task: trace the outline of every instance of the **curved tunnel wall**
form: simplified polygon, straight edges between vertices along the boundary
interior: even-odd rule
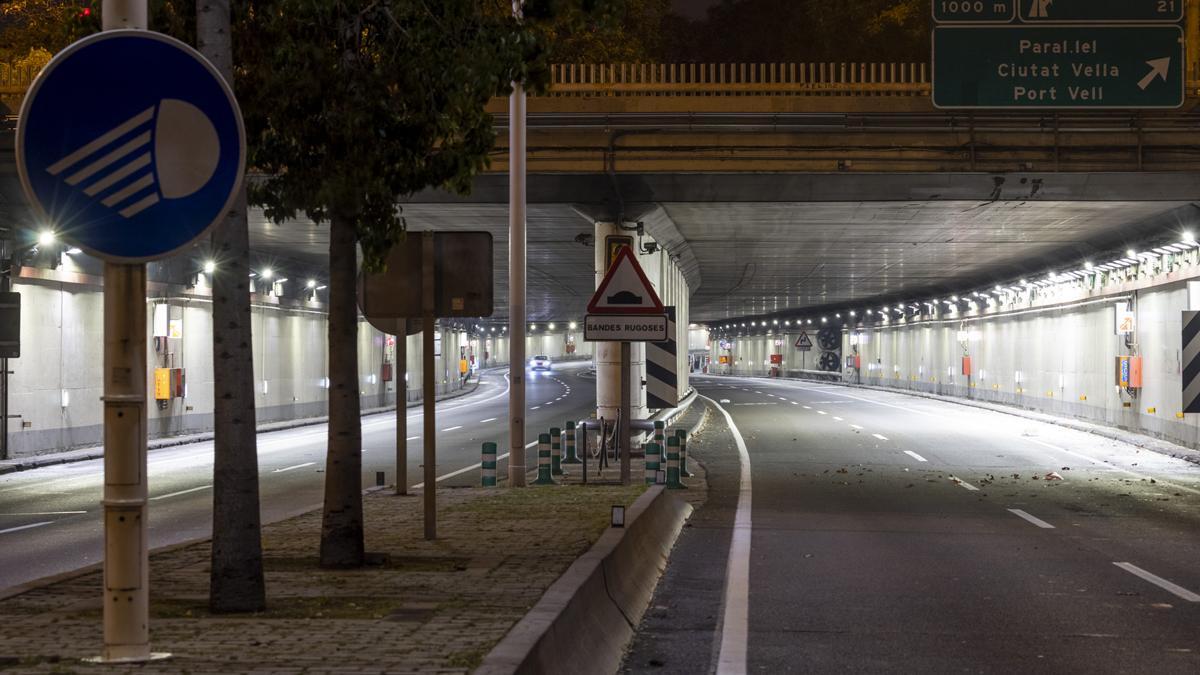
[[[101,370],[103,351],[103,297],[99,286],[40,279],[18,279],[14,287],[22,296],[22,355],[10,361],[10,416],[9,435],[10,458],[101,444],[102,438]],[[256,415],[259,425],[326,415],[327,325],[324,305],[301,306],[274,304],[271,296],[256,296],[252,316]],[[209,431],[213,428],[213,398],[211,301],[194,295],[168,294],[164,297],[146,299],[147,324],[154,333],[155,305],[165,304],[166,319],[179,336],[157,341],[148,334],[148,428],[151,439]],[[360,320],[358,346],[361,405],[364,410],[395,405],[397,371],[390,339]],[[506,365],[507,339],[443,330],[440,357],[434,359],[439,396],[462,388],[458,356],[464,351],[474,355],[480,368]],[[153,398],[153,370],[156,366],[185,369],[185,396],[167,401],[162,408]],[[529,354],[544,353],[556,359],[567,359],[568,331],[530,335],[527,346]],[[408,402],[421,400],[421,336],[407,338]],[[590,358],[590,346],[577,333],[573,340],[578,358]]]
[[[1182,415],[1182,313],[1190,304],[1186,278],[1167,283],[1099,295],[1003,316],[951,319],[857,329],[856,345],[851,344],[849,331],[843,336],[842,353],[849,356],[857,348],[862,358],[861,372],[842,370],[844,381],[1004,404],[1108,425],[1150,435],[1193,448],[1200,448],[1200,415]],[[784,354],[784,375],[799,375],[803,359],[813,360],[793,347],[799,331],[792,327],[772,335],[731,338],[733,350],[721,352],[715,340],[709,345],[713,372],[752,376],[767,376],[770,353]],[[1143,360],[1143,387],[1134,395],[1116,384],[1116,356],[1139,354]],[[1137,326],[1132,346],[1115,333],[1116,304],[1135,300]],[[734,364],[728,370],[717,364],[719,355],[731,355]],[[971,357],[972,377],[962,374],[962,356]]]

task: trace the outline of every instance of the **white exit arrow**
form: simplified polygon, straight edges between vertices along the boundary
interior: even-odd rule
[[[1146,62],[1152,69],[1146,76],[1141,79],[1138,85],[1141,90],[1145,90],[1153,81],[1157,77],[1161,77],[1164,82],[1167,80],[1171,57],[1162,58],[1150,60]]]

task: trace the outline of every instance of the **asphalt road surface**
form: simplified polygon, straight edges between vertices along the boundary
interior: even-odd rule
[[[49,575],[70,571],[101,560],[103,536],[100,504],[103,480],[101,459],[0,475],[0,590]],[[204,442],[149,451],[150,519],[150,546],[157,547],[208,535],[211,531],[212,442]],[[477,391],[437,404],[437,445],[439,486],[478,484],[482,441],[495,441],[503,457],[508,443],[506,372],[485,373]],[[326,427],[322,424],[260,434],[258,440],[261,501],[264,523],[278,520],[319,506],[323,497]],[[535,442],[538,432],[595,414],[595,381],[583,376],[585,364],[560,364],[552,373],[528,373],[526,442]],[[363,417],[363,486],[374,485],[376,471],[385,471],[389,484],[395,477],[395,412]],[[408,474],[410,486],[422,481],[422,412],[417,407],[408,411]],[[536,470],[536,447],[526,446],[526,467]],[[507,472],[507,460],[500,460],[500,474]]]
[[[684,531],[625,665],[631,672],[1060,672],[1197,673],[1200,665],[1200,466],[1092,435],[1009,415],[899,394],[814,383],[711,377],[692,379],[697,389],[727,411],[745,442],[748,475],[724,417],[698,455],[709,470],[710,500]],[[732,527],[740,516],[747,528]]]

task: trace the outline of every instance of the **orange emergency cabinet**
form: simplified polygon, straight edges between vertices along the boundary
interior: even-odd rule
[[[154,392],[156,400],[169,400],[171,397],[171,369],[165,368],[156,368],[154,371]]]
[[[972,376],[972,361],[970,356],[962,356],[962,375],[967,376]]]
[[[154,391],[155,399],[161,401],[169,400],[173,398],[183,398],[185,389],[185,383],[184,368],[154,368]]]
[[[1143,369],[1142,364],[1142,357],[1138,356],[1130,357],[1129,378],[1129,387],[1139,389],[1143,387],[1142,378]]]

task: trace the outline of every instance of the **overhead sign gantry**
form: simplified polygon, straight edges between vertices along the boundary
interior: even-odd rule
[[[933,0],[933,104],[940,108],[1043,108],[1066,109],[1113,108],[1175,108],[1184,105],[1185,53],[1182,0],[1021,0],[1017,2],[974,0]]]

